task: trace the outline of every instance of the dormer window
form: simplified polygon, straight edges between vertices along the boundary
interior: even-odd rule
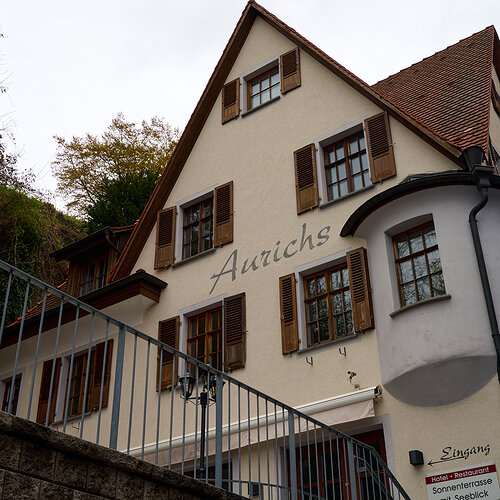
[[[104,286],[106,282],[106,260],[102,258],[102,260],[88,264],[83,269],[79,296],[84,295],[91,292]]]

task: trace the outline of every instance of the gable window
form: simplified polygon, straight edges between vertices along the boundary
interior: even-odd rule
[[[8,413],[9,401],[11,394],[12,390],[13,390],[11,406],[10,414],[11,412],[14,416],[17,411],[17,406],[19,397],[21,381],[21,375],[18,375],[14,381],[14,388],[12,382],[12,377],[2,382],[3,388],[3,393],[1,410]]]
[[[373,311],[366,249],[360,248],[321,259],[305,266],[291,274],[281,277],[279,281],[282,342],[282,353],[287,354],[299,350],[343,339],[374,327]]]
[[[183,209],[183,259],[194,256],[213,247],[213,200],[212,196],[210,198],[193,204]]]
[[[430,222],[401,233],[393,237],[393,245],[397,272],[400,303],[402,307],[437,296],[446,294],[434,223]]]
[[[205,312],[189,318],[188,330],[187,349],[188,354],[202,362],[208,364],[219,370],[222,370],[222,310],[219,306],[218,308]]]
[[[278,66],[275,67],[249,80],[247,84],[247,110],[253,109],[263,104],[280,95],[280,79]]]
[[[366,151],[365,139],[363,131],[359,131],[351,135],[324,148],[324,161],[326,178],[327,194],[328,200],[334,200],[350,193],[371,185],[370,173]]]
[[[306,320],[307,340],[307,346],[319,345],[324,342],[341,338],[354,333],[348,268],[346,263],[332,268],[304,277],[304,296]]]
[[[384,112],[364,120],[352,123],[311,143],[294,151],[294,164],[297,206],[297,215],[306,212],[319,206],[323,206],[368,187],[375,183],[396,175],[396,169],[388,114]],[[315,158],[318,150],[320,161]]]

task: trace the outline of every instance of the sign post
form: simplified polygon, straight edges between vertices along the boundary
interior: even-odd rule
[[[495,464],[491,463],[480,465],[425,476],[428,498],[430,500],[478,500],[482,499],[495,500],[500,500],[500,488]]]

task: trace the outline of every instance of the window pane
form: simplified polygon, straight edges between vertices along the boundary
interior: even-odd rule
[[[260,96],[258,93],[257,95],[252,97],[251,100],[251,108],[254,108],[260,105]]]
[[[415,289],[414,284],[415,283],[411,282],[402,286],[402,291],[404,304],[402,305],[407,305],[412,304],[417,302]]]
[[[267,90],[261,94],[261,102],[262,104],[270,100],[270,94],[268,90]]]
[[[319,318],[326,318],[328,315],[327,305],[327,301],[326,298],[325,298],[318,300],[318,310]]]
[[[327,163],[330,164],[335,162],[335,158],[333,149],[329,149],[327,155]]]
[[[279,84],[280,80],[279,75],[279,71],[276,70],[276,71],[271,74],[271,85],[274,85]]]
[[[410,241],[410,245],[412,253],[415,253],[421,250],[423,250],[423,242],[422,237],[420,231],[410,233],[409,237]]]
[[[351,161],[352,173],[355,174],[360,172],[361,171],[361,167],[359,157],[355,157],[351,159]]]
[[[207,236],[203,238],[203,251],[209,250],[212,246],[211,244],[211,240],[210,236]]]
[[[401,239],[396,240],[397,254],[398,258],[400,258],[405,257],[409,255],[409,248],[408,243],[406,237],[399,238]]]
[[[336,337],[344,336],[346,332],[345,327],[345,323],[343,315],[339,315],[335,317],[336,333]]]
[[[195,206],[197,207],[193,207],[192,214],[192,221],[194,222],[199,220],[199,215],[200,211],[199,206]]]
[[[205,327],[205,317],[204,315],[198,318],[198,330],[197,328],[198,335],[203,334],[206,332]]]
[[[437,244],[436,234],[434,228],[431,226],[428,227],[423,229],[425,245],[426,249],[427,248],[431,247]]]
[[[353,321],[352,317],[352,313],[351,311],[347,311],[345,315],[346,319],[346,332],[349,333],[353,333],[354,331]]]
[[[310,298],[315,296],[315,279],[313,278],[311,278],[306,280],[306,292],[307,298]]]
[[[423,300],[427,299],[431,297],[430,288],[428,277],[424,277],[417,280],[417,284],[418,298],[419,300]]]
[[[203,217],[210,217],[212,210],[211,202],[209,201],[204,203],[203,212]]]
[[[342,144],[335,146],[336,154],[337,161],[338,160],[343,159],[345,155],[344,153],[344,149]]]
[[[350,291],[346,291],[345,293],[344,291],[344,306],[346,311],[352,309]]]
[[[363,175],[364,179],[364,183],[366,187],[367,186],[371,185],[371,182],[370,175],[369,171],[365,171]]]
[[[399,265],[401,278],[401,282],[403,283],[407,283],[414,280],[412,265],[411,267],[411,261],[404,261],[406,262],[401,262]]]
[[[219,325],[220,315],[218,311],[216,312],[212,312],[211,315],[211,329],[212,331],[215,330],[219,328]]]
[[[353,176],[354,190],[356,191],[362,188],[363,188],[363,184],[362,175],[360,174]]]
[[[269,87],[269,77],[265,76],[261,81],[261,90],[268,89]]]
[[[355,136],[349,139],[349,150],[350,154],[352,154],[358,152],[358,150],[357,137]]]
[[[329,186],[328,191],[328,199],[331,200],[337,199],[339,197],[338,195],[338,191],[336,183],[331,186]]]
[[[432,292],[434,296],[441,295],[445,294],[446,292],[443,278],[442,273],[438,273],[436,274],[431,276]]]
[[[434,251],[428,253],[427,256],[429,264],[429,267],[430,273],[434,273],[440,271],[441,269],[441,264],[438,250],[434,250]]]
[[[344,268],[342,268],[342,282],[344,287],[349,286],[349,275],[348,268],[346,267]]]
[[[342,294],[341,293],[333,295],[334,312],[335,314],[343,312],[343,307]]]
[[[328,321],[329,320],[325,319],[320,321],[320,341],[322,341],[329,340],[330,336],[329,331]]]
[[[319,276],[318,276],[316,280],[317,288],[317,293],[320,294],[325,293],[326,291],[326,283],[325,276],[323,275]]]
[[[359,146],[361,150],[364,150],[366,148],[365,143],[365,139],[363,134],[360,134],[359,137]],[[364,157],[367,155],[363,155]]]
[[[280,94],[280,89],[279,85],[275,85],[271,87],[271,98],[274,98],[279,96]]]
[[[205,358],[205,338],[203,337],[197,341],[197,355],[196,357],[201,360],[204,360]]]
[[[340,196],[344,196],[344,195],[348,194],[348,185],[347,180],[343,180],[345,181],[341,181],[339,185],[340,189]]]
[[[338,173],[339,179],[346,179],[347,175],[346,172],[346,168],[345,163],[340,163],[338,166]]]
[[[316,321],[317,319],[316,306],[316,302],[312,302],[308,304],[308,320],[311,321]]]
[[[191,256],[197,255],[198,253],[198,240],[193,240],[191,244]]]
[[[260,90],[259,83],[258,81],[251,85],[251,95],[254,96],[259,93]]]
[[[419,278],[427,275],[427,269],[426,264],[425,257],[426,256],[422,255],[413,259],[416,278]]]
[[[311,344],[315,344],[318,343],[318,331],[317,324],[315,323],[309,325],[309,329],[310,341]]]
[[[337,271],[333,271],[331,275],[332,283],[332,290],[336,290],[340,288],[341,288],[341,279],[340,270],[335,270]]]
[[[328,184],[331,184],[337,181],[337,175],[336,168],[335,167],[327,169],[327,176]]]

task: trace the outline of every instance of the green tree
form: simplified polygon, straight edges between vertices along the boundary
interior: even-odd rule
[[[143,177],[149,180],[153,176],[159,177],[171,155],[179,136],[179,131],[157,117],[153,117],[149,122],[143,121],[140,126],[126,120],[123,114],[119,113],[101,137],[88,134],[83,137],[74,137],[69,141],[56,135],[57,147],[56,157],[53,163],[53,171],[58,181],[58,192],[69,200],[67,206],[69,210],[84,217],[89,217],[89,212],[95,204],[102,205],[109,189],[114,193],[113,185],[125,186],[126,179],[139,181]],[[116,213],[128,213],[130,201],[123,198],[115,197],[113,202],[120,203],[124,208],[115,207]],[[152,191],[136,201],[140,214]],[[93,224],[100,224],[93,215]],[[115,221],[111,225],[122,224]],[[136,219],[125,222],[131,223]]]
[[[86,207],[88,229],[90,233],[98,230],[106,226],[124,226],[135,222],[139,217],[157,182],[159,174],[156,171],[146,170],[141,172],[127,173],[115,179],[104,179],[100,186],[100,192],[96,195],[94,203]]]

